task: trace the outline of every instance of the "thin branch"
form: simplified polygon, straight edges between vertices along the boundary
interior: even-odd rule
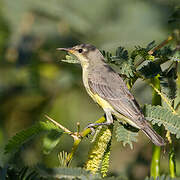
[[[69,164],[69,163],[72,159],[78,147],[78,146],[84,137],[85,137],[93,131],[89,128],[86,129],[85,129],[81,132],[77,134],[79,134],[81,138],[78,139],[74,141],[74,143],[71,151],[68,155],[67,160],[67,164]],[[102,123],[106,121],[104,120],[106,120],[104,116],[103,116],[94,123]]]
[[[150,173],[152,177],[154,177],[155,180],[159,175],[160,177],[160,161],[161,147],[153,145],[152,159],[151,162],[151,169]],[[159,94],[156,90],[160,91],[160,81],[158,77],[159,76],[157,76],[152,79],[152,83],[151,83],[153,86],[154,87],[152,93],[152,105],[161,105],[161,96],[159,96]],[[157,126],[158,125],[154,125],[154,128],[156,128],[156,131],[160,134],[161,134],[162,128]]]
[[[71,131],[60,124],[51,118],[47,115],[44,116],[53,123],[64,131],[68,133],[73,133]]]
[[[166,136],[166,137],[168,140],[169,144],[172,144],[172,139],[171,138],[170,131],[167,131]]]
[[[90,128],[85,129],[81,132],[73,132],[75,133],[72,132],[68,129],[63,126],[51,118],[47,115],[45,115],[46,118],[60,128],[64,131],[72,136],[74,140],[74,144],[73,144],[71,152],[68,154],[67,159],[67,166],[71,160],[72,160],[73,156],[75,153],[82,139],[92,132]],[[106,121],[104,120],[106,120],[104,116],[103,116],[94,123],[101,123]],[[80,126],[79,122],[77,125],[78,131],[79,131],[80,127]]]
[[[162,42],[157,46],[148,52],[148,54],[152,55],[154,52],[160,49],[164,46],[169,43],[169,40],[170,42],[173,38],[173,36],[169,36],[167,39]]]
[[[60,128],[67,133],[71,135],[69,136],[72,136],[74,140],[75,140],[79,139],[78,135],[75,134],[68,129],[63,126],[59,123],[54,120],[47,115],[45,115],[46,118]]]
[[[158,95],[162,96],[161,97],[168,106],[172,111],[174,114],[177,114],[173,107],[172,107],[170,103],[164,95],[151,83],[148,82],[148,83],[158,94]]]
[[[151,55],[156,51],[160,49],[164,46],[169,43],[169,41],[173,40],[173,36],[169,36],[167,39],[162,42],[157,46],[153,49],[149,51],[148,52],[149,55]],[[137,62],[135,66],[137,67],[141,64],[143,63],[144,59],[145,58],[142,58],[138,61],[140,62]]]

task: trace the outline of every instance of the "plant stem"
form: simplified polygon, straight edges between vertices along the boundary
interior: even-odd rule
[[[148,52],[149,54],[153,54],[155,51],[160,49],[169,43],[169,41],[173,40],[173,36],[169,36],[167,39],[162,42],[157,46]]]
[[[87,136],[87,135],[91,133],[91,129],[89,128],[88,128],[84,130],[80,133],[79,133],[81,138],[75,139],[74,138],[74,143],[71,151],[68,155],[67,160],[67,164],[71,161],[79,145],[83,138]],[[104,116],[102,116],[102,117],[98,119],[95,123],[101,123],[106,121],[104,120],[106,120]]]
[[[175,178],[176,176],[176,167],[175,154],[173,145],[171,142],[170,146],[169,159],[169,166],[170,176],[171,178]]]
[[[154,177],[155,180],[159,175],[160,177],[160,156],[161,148],[158,146],[153,145],[153,151],[151,163],[151,176]]]
[[[175,178],[176,176],[176,165],[175,152],[172,140],[170,135],[170,131],[169,134],[166,135],[169,137],[168,140],[170,145],[169,158],[169,168],[170,176],[171,178]],[[177,85],[178,87],[178,83],[180,78],[180,74],[178,72],[178,65],[176,62],[176,73],[178,78],[177,79]],[[174,106],[174,100],[172,105]],[[177,43],[178,45],[178,42]]]
[[[81,132],[79,132],[79,126],[80,126],[78,122],[77,126],[78,124],[78,132],[72,133],[74,132],[72,132],[68,129],[63,126],[62,125],[51,118],[49,116],[45,115],[46,118],[50,121],[56,125],[71,136],[74,140],[74,141],[73,145],[72,150],[68,155],[68,156],[66,160],[66,164],[68,165],[71,161],[77,149],[79,144],[80,144],[81,140],[89,134],[91,133],[91,129],[89,128],[85,129]],[[102,123],[106,121],[104,120],[106,120],[104,116],[102,116],[102,117],[98,119],[95,123]]]
[[[159,176],[160,176],[160,156],[161,148],[158,146],[153,145],[152,159],[151,162],[151,173],[150,171],[151,176],[155,179]],[[153,88],[152,97],[152,105],[161,105],[161,98],[155,90]],[[152,83],[156,89],[160,90],[160,82],[158,78],[158,76],[156,76],[152,81]],[[159,134],[161,132],[161,128],[156,125],[155,127],[154,125],[154,127]]]
[[[76,139],[74,142],[71,152],[69,153],[66,160],[66,164],[68,165],[71,161],[73,157],[73,156],[75,153],[77,149],[79,144],[80,144],[81,140],[82,139]]]

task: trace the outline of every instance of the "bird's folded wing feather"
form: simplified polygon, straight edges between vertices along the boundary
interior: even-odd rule
[[[114,109],[121,114],[129,118],[133,121],[138,125],[139,123],[141,124],[139,121],[139,117],[143,116],[140,110],[139,106],[133,96],[129,91],[126,85],[123,81],[119,74],[115,72],[110,68],[106,68],[98,71],[96,68],[96,72],[92,71],[91,72],[88,76],[88,80],[89,86],[91,90],[94,94],[97,94],[102,98],[109,102]]]

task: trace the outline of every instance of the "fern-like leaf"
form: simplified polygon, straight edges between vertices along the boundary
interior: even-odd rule
[[[140,72],[141,75],[148,79],[148,78],[152,78],[156,76],[157,74],[161,73],[161,69],[160,64],[158,64],[150,60],[146,60],[142,65],[137,68],[137,71]]]
[[[67,180],[71,179],[76,180],[74,179],[91,180],[102,180],[102,177],[101,178],[100,174],[93,174],[89,172],[91,171],[86,171],[85,169],[79,168],[52,168],[38,167],[37,169],[37,173],[38,171],[40,177],[44,179],[67,179]],[[108,180],[127,180],[127,178],[122,176],[123,177],[107,177],[103,178],[103,179]]]
[[[53,129],[49,132],[48,133],[44,138],[43,141],[43,150],[44,154],[49,154],[55,147],[59,142],[60,140],[61,134],[62,136],[62,131],[58,131],[55,129]]]
[[[155,47],[156,46],[155,41],[150,42],[146,47],[146,50],[149,51]]]
[[[66,54],[65,59],[60,60],[67,63],[80,64],[80,60],[79,62],[78,60],[74,55],[71,54],[67,55]]]
[[[173,134],[176,134],[176,137],[179,138],[180,138],[180,116],[177,115],[173,113],[168,109],[165,108],[161,106],[159,106],[145,105],[144,111],[145,109],[145,115],[146,119],[152,122],[152,124],[158,124],[159,126],[164,125],[165,129],[169,131]]]
[[[29,128],[25,130],[23,130],[19,132],[9,140],[7,145],[5,147],[5,153],[11,153],[18,150],[23,144],[33,138],[33,137],[45,132],[51,132],[49,131],[54,130],[60,133],[62,133],[62,130],[60,129],[52,123],[47,121],[48,122],[39,122]]]
[[[77,179],[75,178],[83,179],[81,178],[86,179],[90,179],[95,180],[100,179],[100,175],[94,174],[96,175],[89,173],[91,172],[84,170],[86,169],[78,168],[50,168],[40,167],[39,166],[38,171],[42,178],[45,178],[50,179],[48,178],[55,179],[53,178],[60,179]]]
[[[116,65],[120,70],[120,74],[124,75],[129,78],[132,77],[134,77],[135,71],[134,64],[134,60],[130,58],[129,59],[128,51],[122,47],[118,47],[116,51],[116,55],[114,56],[112,56],[112,54],[108,52],[102,51],[103,56],[104,56],[107,62],[108,63]]]
[[[134,51],[132,51],[131,56],[131,57],[134,61],[136,57],[139,56],[144,59],[151,59],[149,57],[151,56],[148,54],[148,50],[145,48],[139,47],[141,46],[136,46]]]
[[[40,177],[38,173],[35,168],[31,167],[18,167],[15,165],[9,165],[7,166],[6,166],[2,168],[0,166],[0,179],[3,180],[7,179],[11,180],[9,179],[18,180],[40,180]],[[42,178],[41,180],[43,180]]]
[[[161,77],[159,78],[160,80],[162,94],[163,92],[170,100],[174,100],[176,96],[176,92],[177,88],[176,85],[176,81],[177,77],[175,67],[171,68],[169,71],[168,69],[163,72]]]
[[[128,51],[123,48],[125,47],[118,47],[116,51],[116,57],[118,57],[120,59],[126,60],[126,62],[129,58]]]
[[[116,135],[117,141],[121,142],[121,141],[123,142],[123,146],[126,146],[124,145],[129,144],[131,149],[133,149],[133,145],[132,142],[137,142],[136,136],[137,138],[138,134],[139,133],[135,132],[131,131],[131,130],[124,127],[123,125],[119,124],[118,125],[116,129]]]
[[[153,41],[149,43],[145,48],[140,46],[136,46],[135,48],[136,49],[132,51],[131,53],[131,57],[134,61],[136,57],[139,56],[144,59],[147,60],[152,58],[152,57],[149,53],[150,50],[156,46],[155,41]]]
[[[177,52],[173,50],[171,46],[165,46],[165,47],[158,50],[154,52],[154,55],[156,58],[160,58],[163,59],[161,58],[166,59],[171,59],[171,57]]]

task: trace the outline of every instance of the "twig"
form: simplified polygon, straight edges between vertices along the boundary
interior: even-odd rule
[[[153,145],[152,157],[151,162],[151,169],[150,174],[155,180],[159,175],[160,177],[160,158],[161,148],[162,147]],[[157,76],[152,79],[152,84],[154,88],[153,87],[152,98],[152,105],[161,105],[161,97],[157,91],[157,90],[160,91],[160,82]],[[155,129],[156,127],[156,131],[161,134],[161,132],[162,128],[157,126],[156,124],[154,127]]]
[[[85,137],[92,132],[90,128],[88,128],[84,130],[80,133],[79,133],[81,138],[78,139],[74,141],[74,143],[71,151],[68,155],[67,160],[67,164],[72,160],[73,156],[75,153],[78,147],[78,146],[84,137]],[[103,116],[94,123],[101,123],[105,121],[106,120],[104,116]]]
[[[175,110],[171,105],[170,103],[164,95],[151,83],[148,84],[157,92],[157,94],[161,96],[161,97],[164,101],[169,107],[175,115],[176,114],[177,114]],[[168,130],[166,133],[166,137],[169,143],[171,144],[172,142],[171,138],[170,133]]]
[[[155,51],[160,49],[164,46],[169,43],[169,40],[170,42],[173,38],[173,36],[169,36],[167,39],[162,42],[157,46],[148,52],[148,54],[152,55]]]
[[[166,137],[168,140],[169,144],[172,144],[172,139],[171,138],[170,131],[167,131],[166,136]]]
[[[176,112],[167,99],[154,85],[153,84],[148,82],[149,85],[156,91],[159,96],[161,96],[161,97],[168,106],[172,111],[174,114],[178,114]]]
[[[149,51],[148,52],[149,55],[151,55],[156,51],[160,49],[164,46],[169,43],[169,40],[170,42],[173,38],[173,36],[169,36],[167,39],[162,42],[157,46],[153,49]],[[145,58],[141,58],[139,61],[139,62],[136,63],[136,67],[137,67],[141,64],[143,63],[144,59]]]
[[[75,153],[77,149],[79,144],[80,144],[81,140],[89,134],[91,133],[91,129],[89,128],[86,129],[81,132],[72,132],[68,129],[63,126],[51,118],[47,115],[44,116],[53,123],[64,131],[72,136],[74,140],[74,142],[71,152],[68,154],[67,159],[67,165],[69,164],[73,157],[73,156]],[[106,120],[104,116],[103,115],[100,119],[95,122],[96,123],[101,123],[105,121]],[[79,131],[80,127],[79,123],[77,123],[77,125],[78,131]]]
[[[68,129],[63,126],[59,123],[54,120],[47,115],[45,115],[46,118],[60,128],[67,133],[71,135],[69,136],[72,136],[74,140],[75,140],[79,139],[78,135],[75,134]]]
[[[45,115],[46,118],[52,122],[57,126],[61,128],[63,130],[68,133],[72,133],[72,132],[57,122],[51,118],[47,115]]]

